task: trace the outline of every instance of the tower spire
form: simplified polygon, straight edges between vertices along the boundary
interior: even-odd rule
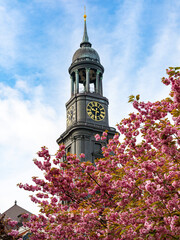
[[[86,12],[86,7],[84,7],[84,32],[82,41],[80,45],[80,47],[91,47],[91,43],[89,42],[89,38],[87,33],[86,18],[87,17]]]

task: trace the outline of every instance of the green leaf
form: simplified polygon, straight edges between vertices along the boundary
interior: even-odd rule
[[[135,97],[134,95],[130,95],[129,98],[129,99],[128,103],[133,102]]]
[[[120,232],[120,236],[121,235],[131,227],[133,225],[129,225],[124,228],[126,229],[124,229]]]
[[[140,95],[138,95],[140,94],[136,95],[136,100],[138,101],[140,99]]]
[[[173,109],[171,112],[171,113],[174,117],[178,117],[180,115],[180,111],[176,109]]]
[[[172,99],[168,97],[164,99],[168,102],[172,102]]]
[[[138,227],[136,227],[135,231],[138,231],[143,225],[144,224],[139,224]]]
[[[174,75],[175,73],[175,71],[170,71],[169,73],[170,75]]]
[[[126,230],[127,229],[123,229],[120,233],[121,236]]]

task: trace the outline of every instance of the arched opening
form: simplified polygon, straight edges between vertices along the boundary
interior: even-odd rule
[[[81,93],[85,92],[86,82],[86,69],[84,68],[80,69],[79,70],[79,92]]]

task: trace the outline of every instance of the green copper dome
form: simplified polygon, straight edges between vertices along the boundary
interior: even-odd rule
[[[88,60],[92,61],[96,61],[96,62],[100,63],[100,59],[98,54],[93,48],[89,47],[82,47],[78,49],[74,54],[72,59],[72,63],[79,61]]]

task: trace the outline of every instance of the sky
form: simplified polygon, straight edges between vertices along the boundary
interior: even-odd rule
[[[169,89],[161,83],[161,78],[166,75],[166,69],[170,66],[180,66],[180,1],[175,0],[75,0],[0,0],[0,193],[0,214],[13,206],[16,199],[18,205],[33,213],[37,213],[38,209],[29,197],[30,193],[18,188],[17,183],[31,183],[31,176],[41,176],[40,172],[34,164],[32,160],[37,157],[37,153],[42,146],[48,146],[52,155],[59,149],[56,140],[66,129],[66,114],[65,103],[70,99],[70,79],[68,71],[74,52],[78,49],[83,36],[83,21],[84,6],[86,6],[88,36],[93,48],[98,52],[105,70],[103,78],[103,95],[109,99],[109,118],[110,126],[114,127],[134,109],[128,102],[128,96],[140,94],[142,101],[156,101],[168,96]]]

